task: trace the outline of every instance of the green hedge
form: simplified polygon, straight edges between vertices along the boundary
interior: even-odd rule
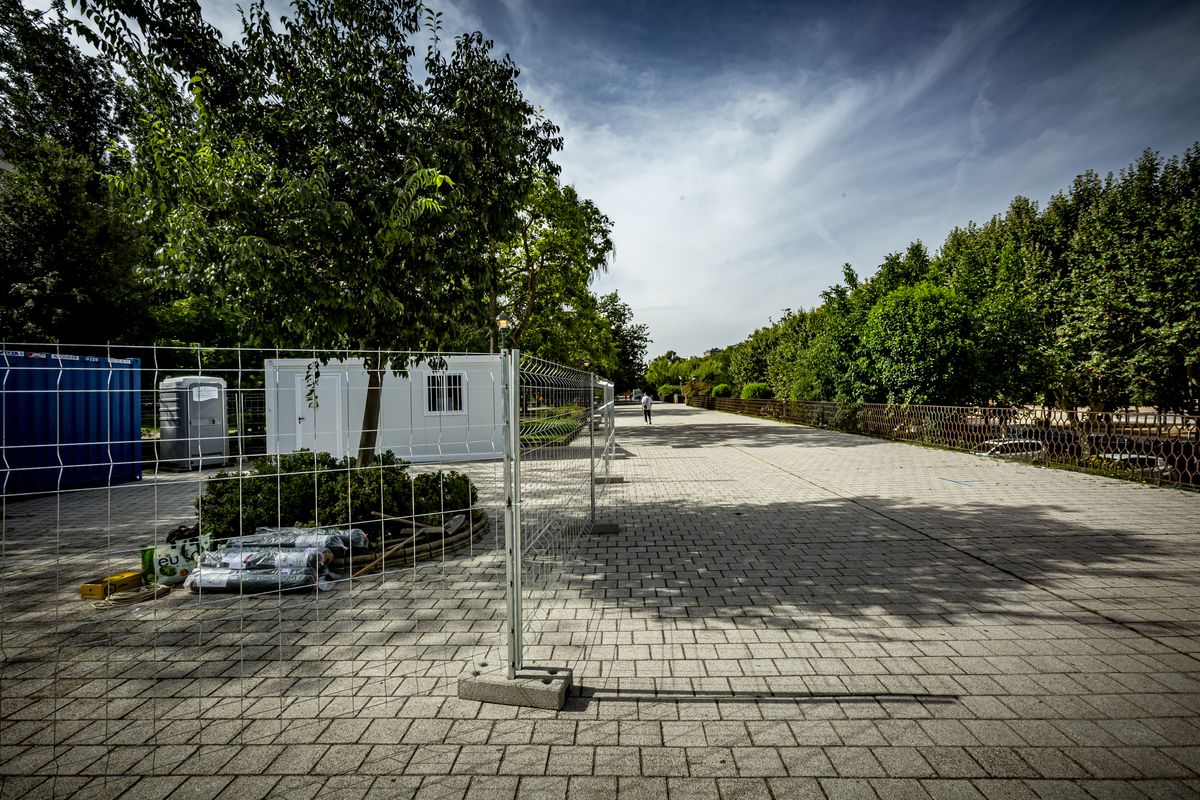
[[[665,398],[679,393],[679,386],[676,384],[664,384],[659,386],[657,392],[659,399],[665,399]]]
[[[586,425],[582,415],[564,418],[533,420],[521,420],[521,436],[522,444],[527,446],[532,445],[563,442],[574,433]]]
[[[369,468],[354,468],[348,458],[336,459],[330,454],[302,450],[294,453],[260,458],[250,474],[220,472],[208,480],[204,494],[195,501],[203,529],[217,540],[250,533],[260,526],[313,526],[344,527],[352,524],[376,538],[382,530],[389,538],[412,529],[401,523],[384,523],[370,512],[374,511],[401,518],[415,514],[435,524],[443,512],[473,507],[477,502],[477,490],[466,475],[452,471],[407,475],[408,464],[389,451],[380,454]]]
[[[715,398],[717,397],[728,398],[733,396],[733,387],[728,384],[717,384],[712,390],[711,396]]]
[[[768,399],[773,397],[773,393],[769,385],[765,383],[751,383],[742,388],[741,398],[754,400],[759,399]]]

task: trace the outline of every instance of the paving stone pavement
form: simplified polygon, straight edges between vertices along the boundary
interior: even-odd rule
[[[0,681],[0,769],[3,797],[190,798],[688,798],[1044,798],[1187,797],[1200,795],[1199,494],[659,403],[648,427],[635,407],[618,408],[618,442],[629,457],[613,466],[626,482],[605,487],[604,514],[621,532],[585,540],[577,565],[539,606],[527,662],[573,665],[584,689],[558,713],[458,701],[453,680],[467,658],[493,646],[505,614],[496,547],[437,566],[438,573],[365,585],[313,610],[308,600],[176,612],[205,627],[205,646],[191,644],[192,626],[171,643],[131,642],[163,658],[131,661],[127,674],[115,674],[101,651],[71,662],[68,676],[51,660],[5,655]]]

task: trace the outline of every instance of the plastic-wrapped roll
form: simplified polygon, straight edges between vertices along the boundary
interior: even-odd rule
[[[225,549],[264,547],[305,549],[311,547],[331,550],[336,557],[342,557],[352,548],[356,550],[366,550],[370,545],[364,532],[357,528],[346,530],[327,528],[284,527],[282,528],[260,528],[252,535],[231,538],[222,544]]]
[[[183,584],[192,594],[212,593],[226,593],[250,595],[277,592],[312,590],[318,583],[317,569],[307,567],[266,570],[232,569],[221,567],[202,566],[191,572]]]
[[[244,547],[240,548],[226,548],[200,553],[200,566],[205,567],[250,570],[266,570],[304,568],[318,570],[333,559],[332,552],[328,549],[308,548],[304,549],[261,547]]]

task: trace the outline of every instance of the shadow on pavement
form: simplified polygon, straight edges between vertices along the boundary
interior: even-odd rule
[[[588,597],[650,617],[718,621],[741,628],[856,628],[855,636],[887,638],[888,628],[963,624],[1038,625],[1105,621],[1090,610],[1108,604],[1107,619],[1135,626],[1155,624],[1155,607],[1145,588],[1155,584],[1167,598],[1176,590],[1191,594],[1196,582],[1196,561],[1181,558],[1181,547],[1166,548],[1161,538],[1063,521],[1064,509],[1044,504],[1001,505],[982,501],[949,507],[882,496],[790,502],[721,504],[687,500],[621,505],[614,511],[622,532],[594,540],[586,550],[584,564],[570,584]],[[1165,613],[1160,621],[1173,632],[1193,632],[1191,625]],[[1130,600],[1128,614],[1117,607]]]

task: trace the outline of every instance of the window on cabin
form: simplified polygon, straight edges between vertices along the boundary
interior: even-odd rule
[[[465,373],[457,373],[439,372],[426,374],[425,389],[425,415],[433,415],[465,414]]]

